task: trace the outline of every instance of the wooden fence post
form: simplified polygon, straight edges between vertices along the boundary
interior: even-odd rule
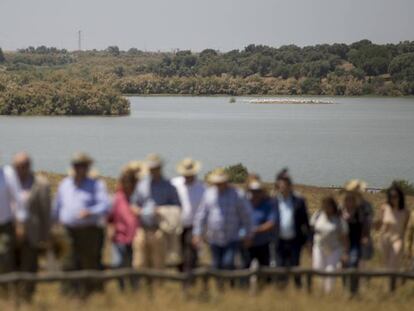
[[[393,276],[390,276],[389,283],[389,289],[391,293],[395,291],[396,289],[396,287],[397,279],[395,275],[391,275]]]
[[[312,293],[313,278],[313,274],[312,272],[308,272],[306,275],[307,292],[310,294]]]

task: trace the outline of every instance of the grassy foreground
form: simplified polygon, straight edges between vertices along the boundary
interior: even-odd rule
[[[383,311],[411,310],[414,302],[414,283],[408,284],[398,289],[394,294],[388,294],[386,284],[381,281],[373,281],[368,284],[364,283],[359,297],[352,299],[338,286],[338,291],[327,296],[317,289],[311,294],[291,288],[282,291],[270,286],[253,296],[246,290],[234,290],[218,291],[212,283],[208,296],[197,286],[190,291],[189,297],[185,298],[178,285],[169,283],[157,287],[151,297],[144,286],[134,293],[130,292],[120,293],[115,282],[109,283],[104,294],[97,294],[86,301],[65,298],[59,295],[58,285],[46,285],[40,287],[34,301],[31,305],[21,305],[20,311],[48,311],[56,310],[63,311],[82,310],[86,311],[103,310],[113,311],[118,310],[130,311],[137,310],[193,310],[206,311],[215,310],[220,311],[261,310],[265,311],[290,310],[315,310],[319,311],[344,310],[355,311],[359,310],[370,311]],[[0,310],[13,310],[14,306],[11,301],[7,302],[0,300]]]

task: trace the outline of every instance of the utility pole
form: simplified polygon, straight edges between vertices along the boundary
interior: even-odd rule
[[[79,30],[78,33],[78,50],[81,51],[82,47],[82,45],[80,44],[82,44],[81,40],[82,40],[81,34],[81,30]]]

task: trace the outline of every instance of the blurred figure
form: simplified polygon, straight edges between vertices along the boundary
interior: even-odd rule
[[[346,255],[348,251],[349,244],[348,239],[348,228],[347,224],[342,218],[336,200],[332,197],[325,197],[322,201],[321,209],[315,212],[312,216],[310,222],[314,234],[313,237],[312,262],[313,269],[330,272],[334,271],[340,267],[341,259],[347,261]],[[324,278],[324,291],[327,293],[331,292],[335,283],[335,278]]]
[[[276,249],[276,263],[278,267],[295,267],[300,265],[300,260],[302,248],[309,240],[311,236],[310,231],[308,212],[307,206],[305,200],[294,192],[293,187],[293,183],[287,169],[283,169],[276,177],[276,188],[277,192],[276,201],[275,199],[278,223],[275,225],[278,233],[278,241]],[[301,287],[301,279],[295,276],[295,283],[297,287]]]
[[[17,270],[25,272],[38,272],[38,258],[41,251],[45,251],[49,237],[51,217],[50,218],[51,208],[51,197],[50,186],[47,180],[44,176],[34,174],[31,167],[31,160],[28,154],[23,152],[15,155],[13,159],[13,166],[17,175],[20,185],[20,195],[27,213],[27,218],[24,224],[24,233],[17,245]],[[23,298],[29,301],[31,300],[35,289],[34,283],[27,283],[21,288],[22,292],[20,294]]]
[[[244,230],[244,243],[245,247],[249,247],[251,243],[253,231],[252,212],[252,207],[246,198],[237,190],[229,184],[229,177],[223,168],[218,168],[208,175],[208,183],[212,186],[207,189],[204,194],[201,203],[194,220],[193,237],[193,243],[195,247],[200,247],[204,233],[210,246],[212,257],[212,266],[216,269],[220,269],[231,270],[235,268],[235,256],[238,250],[240,242],[239,232]]]
[[[344,264],[344,268],[351,268],[358,269],[362,255],[362,246],[368,239],[370,227],[368,223],[368,219],[365,217],[364,210],[361,203],[361,197],[359,193],[354,191],[346,191],[343,193],[342,216],[348,226],[348,233],[349,247],[347,256],[347,260]],[[356,277],[349,277],[350,283],[349,283],[351,294],[355,294],[357,292],[359,285],[359,279]]]
[[[165,267],[167,255],[165,251],[166,247],[166,238],[165,233],[161,230],[160,225],[161,216],[160,211],[162,207],[179,207],[180,205],[176,189],[162,174],[163,161],[159,155],[155,154],[151,154],[147,156],[145,163],[149,171],[149,176],[145,178],[138,183],[132,196],[131,202],[134,204],[140,219],[141,230],[139,230],[139,239],[141,259],[138,265],[139,267],[160,269]]]
[[[192,243],[192,236],[194,217],[199,206],[206,187],[203,182],[198,179],[197,176],[201,168],[201,163],[190,158],[185,158],[176,167],[177,171],[181,176],[172,179],[172,184],[176,187],[182,209],[182,219],[183,231],[181,235],[182,265],[180,270],[184,272],[189,272],[197,266],[197,250]]]
[[[344,186],[345,192],[352,192],[356,193],[359,197],[359,203],[361,206],[365,226],[366,236],[363,240],[361,246],[361,267],[364,262],[372,259],[374,255],[374,247],[372,238],[371,231],[373,225],[374,215],[374,211],[372,206],[366,199],[364,195],[366,192],[367,187],[367,183],[361,180],[354,179],[347,182]]]
[[[96,179],[89,177],[90,168],[94,160],[86,154],[82,153],[74,154],[71,162],[73,171],[73,176],[66,177],[59,185],[53,209],[53,217],[57,223],[64,226],[71,242],[71,252],[70,257],[65,264],[64,270],[97,270],[101,269],[101,257],[104,235],[103,229],[102,225],[110,206],[105,183],[100,179]],[[99,288],[99,283],[91,281],[70,285],[67,291],[83,296],[87,296]]]
[[[248,262],[246,263],[246,267],[250,266],[252,261],[256,259],[261,266],[270,266],[270,243],[275,241],[275,236],[276,210],[274,202],[267,194],[263,184],[258,176],[249,176],[247,186],[248,194],[253,210],[252,214],[253,216],[253,239],[248,251]]]
[[[387,269],[393,270],[397,270],[401,268],[404,249],[404,239],[410,215],[405,203],[405,196],[402,189],[396,185],[392,185],[387,191],[387,202],[382,205],[379,218],[376,227],[380,229],[381,238],[380,239],[384,260],[384,264]]]
[[[112,264],[113,268],[127,268],[132,267],[133,253],[133,248],[132,244],[138,227],[138,219],[133,210],[130,200],[132,194],[136,186],[138,179],[139,169],[128,165],[123,169],[119,178],[116,192],[113,200],[112,209],[108,218],[109,231],[112,243]],[[119,283],[122,291],[125,287],[125,284],[122,278]],[[132,282],[130,282],[133,288],[136,285]]]
[[[15,172],[11,166],[0,166],[0,274],[14,271],[16,267],[15,249],[16,245],[16,239],[22,240],[24,235],[24,224],[27,219],[27,213],[23,203],[20,197],[20,185],[17,179]]]

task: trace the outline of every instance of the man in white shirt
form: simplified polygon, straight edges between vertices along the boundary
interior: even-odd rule
[[[189,272],[197,266],[197,251],[192,242],[192,234],[194,218],[196,212],[199,206],[206,187],[203,182],[197,179],[197,175],[201,168],[201,163],[190,158],[186,158],[177,164],[177,171],[181,176],[172,179],[172,184],[176,187],[182,209],[182,216],[183,232],[181,237],[182,253],[182,263],[181,270],[184,272]]]
[[[15,257],[14,253],[16,244],[16,239],[21,239],[24,234],[24,227],[23,225],[27,217],[26,211],[20,197],[20,186],[13,168],[9,166],[0,167],[0,274],[10,272],[15,269]]]

